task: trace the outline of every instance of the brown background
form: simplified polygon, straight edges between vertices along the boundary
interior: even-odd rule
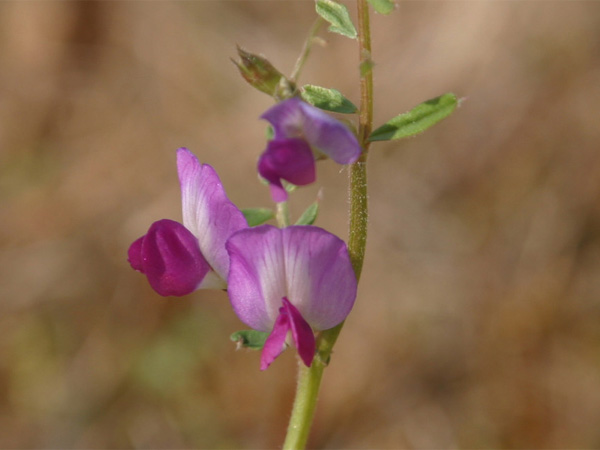
[[[157,218],[181,219],[174,149],[185,145],[217,169],[231,198],[241,207],[269,206],[269,193],[256,179],[255,162],[264,145],[265,124],[257,119],[272,100],[244,84],[230,60],[237,44],[266,55],[283,71],[289,73],[315,15],[312,1],[99,2],[1,2],[0,12],[0,448],[273,448],[282,443],[294,386],[296,357],[288,350],[268,371],[260,373],[257,352],[235,351],[227,336],[241,327],[223,292],[199,292],[182,299],[161,299],[126,262],[126,248]],[[326,374],[310,446],[321,448],[599,448],[600,442],[600,2],[406,1],[390,17],[373,16],[376,124],[449,90],[466,99],[456,114],[420,137],[373,146],[370,161],[370,232],[365,269],[357,304],[349,318]],[[356,42],[323,32],[327,45],[315,48],[300,81],[336,88],[358,103]],[[291,201],[295,216],[324,188],[320,225],[346,238],[346,169],[323,161],[317,184],[299,192]]]

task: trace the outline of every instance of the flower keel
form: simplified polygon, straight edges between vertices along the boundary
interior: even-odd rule
[[[273,330],[265,342],[261,357],[261,370],[266,370],[273,361],[284,349],[287,336],[290,331],[299,355],[306,366],[309,368],[314,357],[316,347],[314,333],[310,326],[302,316],[298,310],[285,296],[282,300],[283,305],[279,310],[279,314],[274,325]]]
[[[310,148],[303,139],[295,139],[275,140],[270,141],[265,152],[261,156],[258,163],[258,170],[260,175],[267,180],[270,184],[272,196],[275,202],[282,202],[287,200],[287,193],[282,184],[282,179],[295,185],[301,186],[310,184],[314,182],[316,177],[315,172],[315,164],[313,154]]]
[[[211,269],[200,251],[197,240],[192,233],[179,223],[168,219],[163,219],[152,224],[147,234],[137,240],[131,245],[128,253],[130,263],[134,269],[144,273],[147,277],[150,284],[157,293],[164,296],[181,296],[193,292],[200,284]]]

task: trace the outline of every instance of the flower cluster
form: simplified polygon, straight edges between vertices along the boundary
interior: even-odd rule
[[[315,352],[315,331],[333,328],[344,320],[352,308],[356,295],[357,284],[346,245],[341,239],[321,228],[310,225],[279,228],[269,225],[249,227],[243,214],[228,198],[217,174],[209,164],[202,164],[188,149],[182,148],[177,151],[177,164],[182,196],[183,224],[165,218],[153,223],[146,234],[132,243],[128,253],[131,266],[145,275],[154,291],[164,296],[182,296],[202,288],[227,289],[233,309],[242,322],[254,329],[268,334],[261,355],[261,370],[266,369],[288,344],[293,344],[305,365],[311,366]],[[325,155],[337,162],[345,164],[355,161],[360,154],[360,146],[351,131],[342,124],[321,111],[293,97],[278,104],[261,116],[272,124],[275,135],[258,161],[258,172],[270,183],[273,200],[280,203],[288,198],[282,180],[298,185],[310,184],[315,178],[315,159]]]

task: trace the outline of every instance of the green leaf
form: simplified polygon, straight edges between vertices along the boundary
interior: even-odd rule
[[[395,6],[393,1],[389,0],[367,0],[373,7],[378,13],[386,15],[390,13],[394,10]]]
[[[317,217],[319,208],[319,200],[317,200],[308,207],[297,221],[295,225],[312,225],[315,221]]]
[[[256,330],[242,330],[233,333],[230,337],[232,341],[237,343],[238,348],[244,347],[258,350],[262,349],[267,338],[269,333],[265,332],[261,332]]]
[[[450,92],[441,96],[434,98],[422,103],[406,113],[400,115],[390,120],[380,127],[373,131],[369,137],[369,141],[376,141],[395,140],[421,133],[443,119],[449,116],[457,107],[458,101],[455,95]]]
[[[262,224],[274,217],[274,214],[272,210],[267,208],[249,208],[241,210],[247,221],[249,226],[252,227]]]
[[[357,107],[337,90],[313,85],[303,85],[301,95],[302,99],[316,107],[324,110],[348,114],[352,114],[357,111]]]
[[[329,31],[337,33],[353,39],[357,39],[357,32],[345,6],[332,0],[316,0],[316,12],[324,19],[331,24]]]

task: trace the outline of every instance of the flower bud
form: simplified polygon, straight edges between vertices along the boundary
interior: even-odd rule
[[[289,80],[270,63],[265,57],[247,52],[238,46],[237,51],[241,61],[232,60],[239,70],[243,78],[251,85],[255,88],[279,100],[291,97],[295,90],[294,83]]]

